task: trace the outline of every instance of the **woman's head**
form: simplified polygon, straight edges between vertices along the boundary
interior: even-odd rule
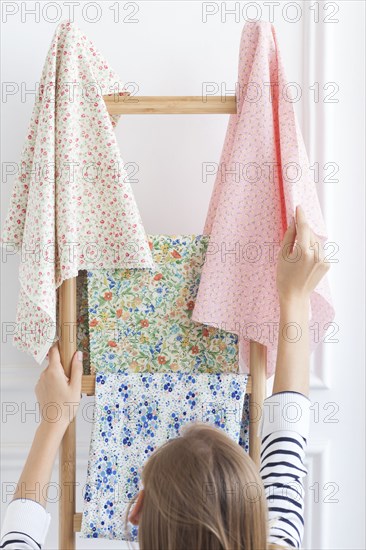
[[[243,550],[266,549],[268,537],[267,522],[267,505],[263,484],[255,464],[239,445],[229,438],[223,431],[208,424],[197,423],[184,426],[180,437],[168,441],[153,453],[146,463],[142,475],[144,489],[137,504],[138,510],[134,515],[139,517],[139,541],[141,550],[185,550],[189,549],[230,550]]]

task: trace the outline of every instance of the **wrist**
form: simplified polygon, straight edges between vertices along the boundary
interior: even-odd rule
[[[52,437],[61,440],[69,424],[69,422],[63,419],[52,422],[48,420],[42,419],[40,424],[37,430],[42,436],[48,437]]]
[[[300,307],[304,308],[305,307],[309,307],[310,303],[310,296],[307,294],[295,294],[281,295],[280,293],[279,297],[280,307],[283,308]]]

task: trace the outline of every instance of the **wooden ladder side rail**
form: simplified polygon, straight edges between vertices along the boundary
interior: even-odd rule
[[[258,429],[262,417],[263,409],[263,403],[266,396],[267,364],[267,347],[257,342],[250,341],[250,374],[252,382],[251,387],[249,406],[249,453],[259,470],[260,464],[260,456],[261,438]]]
[[[59,513],[59,548],[63,550],[75,550],[75,544],[74,522],[75,508],[76,468],[76,425],[74,419],[70,424],[65,433],[60,446],[59,455],[59,472],[60,490]],[[64,281],[59,289],[59,346],[62,364],[66,375],[70,377],[71,363],[72,359],[77,347],[77,315],[76,278],[71,278]]]

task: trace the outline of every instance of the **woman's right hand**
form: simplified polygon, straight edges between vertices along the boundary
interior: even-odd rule
[[[330,263],[324,260],[324,256],[321,244],[307,223],[303,209],[298,205],[296,209],[296,226],[293,218],[284,236],[278,256],[277,273],[277,277],[276,282],[280,300],[307,299],[323,277],[330,268]]]

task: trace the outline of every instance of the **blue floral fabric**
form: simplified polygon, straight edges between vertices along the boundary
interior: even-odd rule
[[[154,450],[167,440],[179,436],[181,428],[185,423],[197,421],[208,422],[221,428],[234,440],[243,445],[247,438],[247,423],[242,420],[245,407],[248,375],[233,373],[214,374],[210,373],[101,373],[96,375],[95,414],[88,466],[81,534],[88,538],[102,538],[137,541],[138,528],[129,523],[126,533],[124,522],[128,503],[139,489],[140,475],[144,463]]]

